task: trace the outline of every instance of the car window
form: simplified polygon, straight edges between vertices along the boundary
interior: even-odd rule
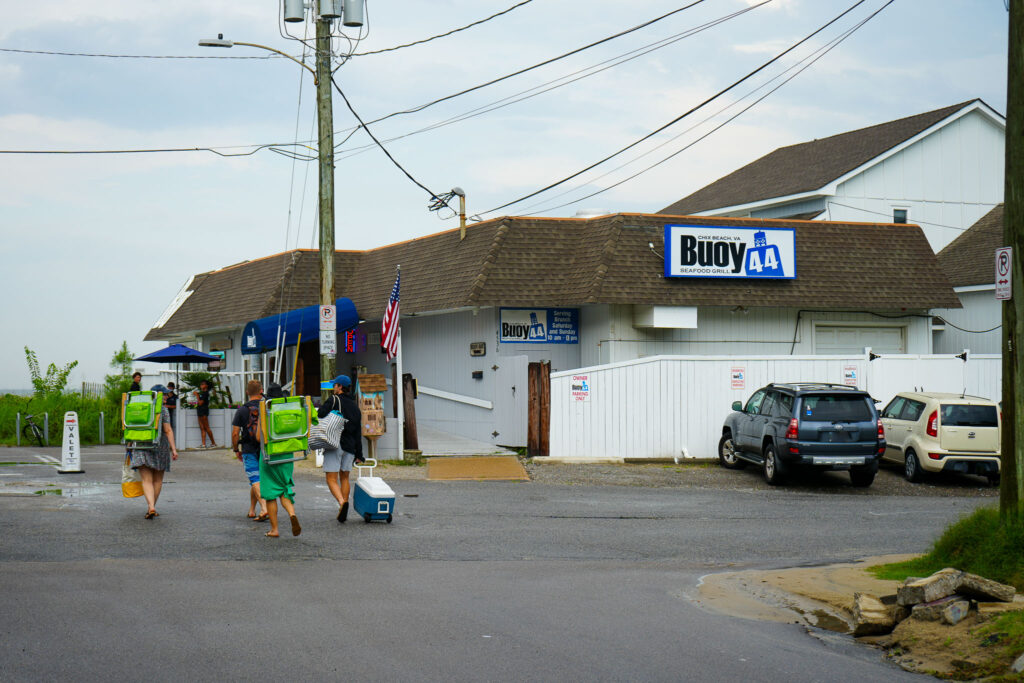
[[[871,409],[865,397],[854,395],[813,395],[803,397],[803,419],[817,421],[868,421],[873,418]]]
[[[766,394],[766,390],[760,390],[753,395],[748,401],[745,408],[745,412],[752,414],[756,414],[759,412],[760,406]]]
[[[776,401],[777,395],[775,392],[769,392],[760,407],[760,414],[763,415],[770,416]]]
[[[917,421],[923,413],[926,404],[923,402],[907,399],[900,419],[910,421]]]
[[[790,417],[792,414],[794,398],[790,395],[786,394],[778,394],[775,406],[777,416],[782,417]]]
[[[941,412],[941,425],[949,426],[998,427],[998,418],[996,406],[959,405],[953,404],[944,404],[940,406]]]
[[[886,418],[900,419],[900,415],[906,403],[906,399],[902,397],[897,396],[889,403],[883,411],[882,416]]]

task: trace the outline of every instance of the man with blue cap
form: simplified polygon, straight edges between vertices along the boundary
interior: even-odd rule
[[[325,449],[323,464],[328,488],[339,504],[338,522],[345,523],[349,507],[350,486],[349,477],[354,462],[363,462],[361,431],[361,413],[357,404],[352,395],[352,379],[346,375],[340,375],[333,381],[333,393],[321,406],[318,411],[318,418],[323,418],[332,412],[338,412],[346,421],[340,437],[339,449]]]

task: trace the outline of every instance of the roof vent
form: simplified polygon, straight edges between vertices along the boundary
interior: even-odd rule
[[[581,209],[576,212],[575,217],[587,219],[609,215],[613,213],[610,209],[596,208],[584,208],[586,209]]]

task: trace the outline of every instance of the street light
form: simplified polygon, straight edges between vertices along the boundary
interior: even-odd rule
[[[338,0],[318,0],[314,7],[319,10],[316,17],[316,70],[311,68],[303,62],[277,49],[263,45],[224,39],[222,33],[215,39],[203,39],[199,41],[199,46],[226,48],[239,45],[263,49],[288,58],[312,73],[317,87],[319,182],[318,193],[320,236],[320,285],[319,300],[321,305],[333,305],[335,301],[334,288],[334,260],[335,238],[334,201],[334,162],[331,63],[331,17],[337,17]],[[348,0],[343,2],[343,11],[346,16],[345,25],[362,25],[362,0]],[[321,354],[320,381],[332,379],[335,375],[334,354]],[[286,12],[285,21],[297,20]],[[294,0],[286,4],[298,6],[301,0]],[[322,397],[325,401],[329,392],[322,390]],[[359,24],[350,24],[349,19],[357,20]]]

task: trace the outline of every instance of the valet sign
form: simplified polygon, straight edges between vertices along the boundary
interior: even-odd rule
[[[665,277],[739,278],[796,279],[795,230],[786,228],[750,228],[717,226],[665,225]]]

